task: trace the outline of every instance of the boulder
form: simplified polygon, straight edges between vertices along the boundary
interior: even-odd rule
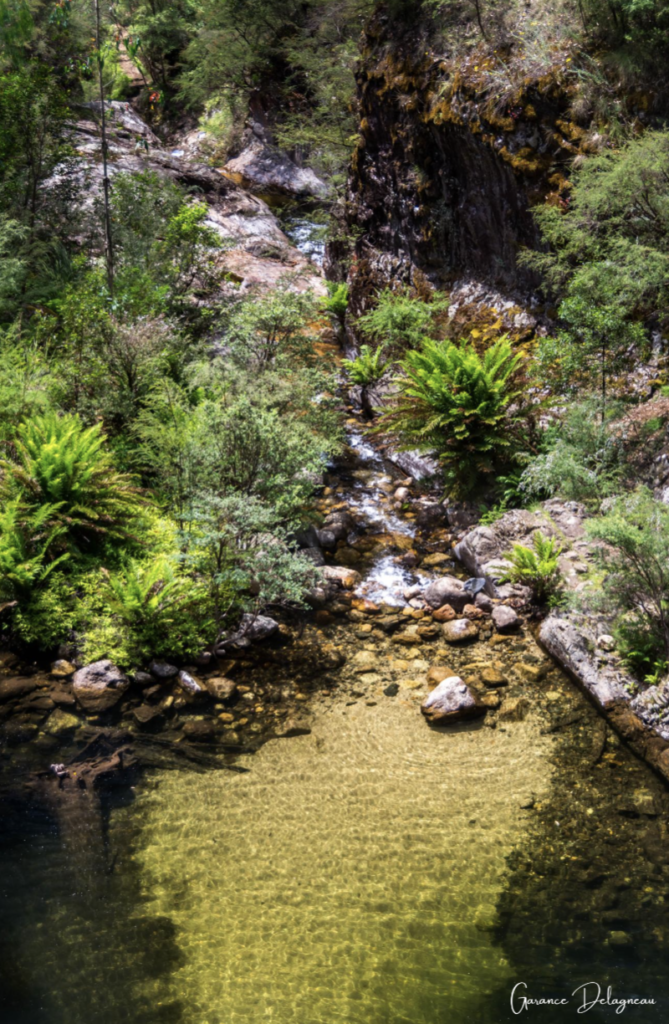
[[[133,709],[133,717],[139,726],[146,726],[152,723],[157,724],[157,720],[162,717],[162,708],[158,705],[143,704],[138,707]]]
[[[208,677],[203,681],[205,689],[214,699],[224,701],[231,699],[234,695],[237,689],[237,684],[232,680],[224,676]]]
[[[476,607],[488,614],[492,612],[493,607],[493,603],[490,597],[482,592],[477,594],[474,602]]]
[[[458,643],[475,639],[479,636],[479,627],[472,621],[465,618],[461,618],[442,624],[442,634],[445,641],[449,643]]]
[[[150,673],[139,670],[132,673],[131,678],[135,684],[143,689],[153,686],[156,681],[154,676]]]
[[[197,696],[204,693],[204,689],[200,682],[189,673],[184,670],[178,672],[177,683],[183,691],[193,696]]]
[[[129,687],[129,680],[110,660],[106,659],[91,664],[77,671],[74,676],[72,684],[73,692],[78,702],[87,713],[94,714],[100,714],[114,707],[122,697]]]
[[[307,547],[300,550],[301,555],[309,560],[315,565],[319,567],[325,565],[325,559],[323,553],[319,547]]]
[[[471,598],[465,590],[462,581],[452,576],[443,576],[429,584],[423,592],[424,600],[434,609],[439,609],[445,604],[449,604],[456,612],[460,613]]]
[[[502,673],[492,666],[484,668],[481,672],[481,678],[484,684],[488,687],[496,688],[508,685],[508,680]]]
[[[514,609],[506,605],[497,605],[492,612],[492,621],[497,631],[501,633],[506,633],[517,629],[520,623],[520,618]]]
[[[225,644],[233,644],[239,647],[247,647],[254,643],[267,639],[275,634],[279,628],[278,622],[267,616],[245,613],[240,620],[239,627],[227,640]]]
[[[228,161],[223,170],[225,175],[244,188],[262,195],[270,194],[285,195],[295,198],[324,198],[327,193],[327,186],[311,169],[299,167],[288,155],[270,143],[265,131],[260,124],[253,123],[245,134],[245,146],[239,155]]]
[[[324,521],[323,528],[334,536],[335,541],[342,541],[346,539],[349,534],[355,530],[356,526],[353,516],[348,512],[344,510],[330,513]]]
[[[327,528],[323,528],[315,531],[317,536],[317,539],[321,548],[328,551],[334,551],[337,543],[337,538],[332,530]]]
[[[423,702],[421,709],[424,716],[433,724],[447,724],[461,720],[483,716],[486,711],[485,705],[476,697],[460,677],[456,676],[449,676],[441,681]]]

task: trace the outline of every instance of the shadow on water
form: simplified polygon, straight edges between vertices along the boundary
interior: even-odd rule
[[[669,848],[667,841],[669,792],[609,731],[603,751],[593,753],[593,734],[603,725],[591,708],[585,718],[563,731],[554,755],[555,774],[548,799],[527,813],[534,816],[528,839],[509,856],[509,878],[498,903],[495,936],[518,981],[528,986],[518,990],[513,1014],[510,1004],[510,986],[494,994],[489,1019],[500,1024],[523,1017],[547,1024],[560,1024],[580,1011],[588,1021],[605,1022],[624,1017],[640,1024],[656,1024],[669,1018],[669,980],[666,969],[669,938]],[[605,999],[610,986],[612,999],[654,1000],[654,1004],[630,1006],[621,1011],[620,1004],[583,1006],[599,998]],[[532,1006],[522,1012],[522,997],[568,999],[568,1006]]]
[[[4,825],[0,845],[0,1019],[5,1024],[179,1024],[182,1008],[177,1000],[160,1005],[146,996],[147,979],[164,980],[182,961],[171,919],[143,913],[139,881],[132,865],[133,834],[129,831],[115,852],[100,846],[99,830],[78,827],[74,843],[61,833],[52,815],[43,808],[22,800],[11,800],[2,806]],[[103,800],[103,820],[133,794],[118,792]]]

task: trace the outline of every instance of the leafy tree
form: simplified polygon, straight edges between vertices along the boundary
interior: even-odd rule
[[[447,487],[456,494],[468,494],[502,466],[509,463],[518,444],[513,432],[522,418],[519,410],[511,411],[522,395],[519,380],[523,357],[514,354],[508,339],[502,337],[481,356],[470,342],[460,343],[425,341],[421,349],[409,351],[400,362],[399,391],[395,409],[382,418],[382,427],[389,427],[404,436],[408,445],[437,453],[443,465]]]
[[[289,528],[279,511],[263,501],[237,493],[223,497],[204,492],[195,503],[190,528],[185,540],[185,564],[207,581],[217,626],[215,645],[219,645],[229,621],[241,611],[256,614],[269,605],[303,606],[305,592],[316,580],[314,565],[302,554],[293,550],[289,543]]]
[[[665,305],[669,272],[669,131],[650,131],[617,151],[609,150],[589,158],[573,176],[573,186],[568,209],[563,211],[553,206],[540,207],[535,213],[544,239],[550,247],[548,252],[525,254],[524,262],[536,268],[559,295],[604,310],[606,316],[617,315],[618,320],[650,317],[657,314]]]
[[[317,304],[312,292],[299,293],[284,287],[260,296],[255,296],[238,304],[229,318],[226,333],[226,340],[237,364],[262,373],[271,367],[285,366],[290,362],[308,360],[312,352],[313,336],[308,329],[309,320],[316,316]]]
[[[216,255],[225,245],[220,235],[205,224],[208,212],[206,203],[189,201],[179,185],[162,179],[152,171],[139,174],[118,174],[114,179],[114,245],[120,270],[118,282],[122,295],[134,300],[135,314],[159,311],[165,307],[181,313],[190,311],[185,297],[195,290],[203,294],[211,293],[219,276],[216,264]],[[152,297],[142,310],[136,308],[137,270],[141,270],[140,287]]]
[[[619,491],[625,478],[625,452],[622,431],[613,429],[613,421],[618,409],[609,409],[604,423],[595,413],[592,402],[582,402],[570,406],[561,421],[548,427],[542,439],[543,451],[531,459],[522,473],[520,484],[521,492],[532,498],[546,498],[558,495],[568,500],[587,501],[598,501]]]

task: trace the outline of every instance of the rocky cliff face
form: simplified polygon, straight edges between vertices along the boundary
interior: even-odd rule
[[[538,201],[568,202],[568,169],[576,155],[597,149],[598,137],[570,119],[569,109],[573,91],[565,58],[512,82],[499,58],[477,51],[464,58],[442,57],[431,42],[427,24],[398,24],[382,6],[367,27],[358,78],[360,112],[359,141],[351,166],[347,208],[347,226],[358,234],[350,279],[352,313],[361,312],[371,289],[392,279],[413,280],[418,270],[440,288],[464,276],[487,284],[504,293],[528,298],[537,282],[518,262],[519,249],[540,244],[530,209]]]

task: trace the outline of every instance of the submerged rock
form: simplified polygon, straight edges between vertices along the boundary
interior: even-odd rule
[[[518,628],[520,624],[520,618],[514,609],[506,605],[497,605],[492,612],[492,618],[494,625],[498,632],[503,633],[510,632]]]
[[[231,699],[234,695],[237,689],[237,684],[231,679],[221,676],[209,677],[204,680],[204,687],[211,696],[218,700],[225,701]]]
[[[472,692],[459,676],[449,676],[441,681],[424,701],[421,707],[422,714],[433,724],[446,724],[457,721],[481,716],[486,713],[486,707]]]
[[[51,675],[57,678],[67,678],[73,675],[76,671],[76,666],[64,659],[59,659],[51,665]]]
[[[127,690],[130,684],[126,676],[109,660],[102,660],[91,664],[77,671],[74,676],[72,686],[75,697],[84,710],[92,714],[98,714],[108,710],[115,706]]]
[[[78,717],[57,707],[49,716],[44,726],[44,731],[51,735],[58,736],[76,730],[83,723]]]
[[[458,643],[475,639],[479,636],[479,629],[475,622],[465,618],[461,618],[453,621],[442,624],[442,634],[447,643]]]
[[[11,678],[0,681],[0,703],[21,697],[31,692],[36,689],[38,684],[35,678]]]

